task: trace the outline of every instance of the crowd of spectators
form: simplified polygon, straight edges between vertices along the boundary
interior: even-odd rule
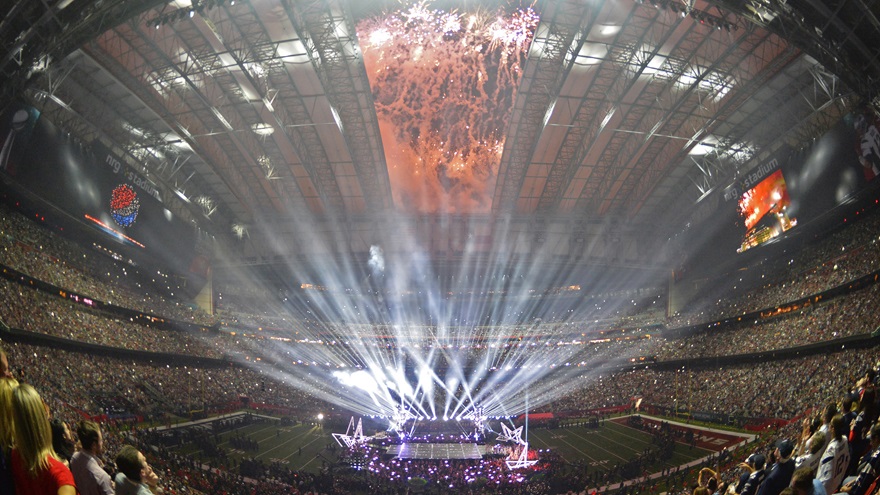
[[[161,274],[154,275],[149,288],[134,273],[137,268],[111,258],[96,250],[85,250],[4,206],[0,212],[0,245],[5,263],[39,279],[96,299],[174,319],[212,323],[220,320],[179,301],[165,298],[160,289],[168,290]],[[694,300],[685,312],[670,319],[666,326],[673,328],[770,307],[827,289],[877,269],[878,239],[874,233],[880,217],[874,214],[823,241],[808,246],[788,263],[760,263],[749,270],[761,273],[759,285],[727,280],[708,281],[705,285],[717,288],[725,295],[716,299],[710,291]],[[857,294],[772,322],[742,323],[738,329],[728,329],[724,338],[705,345],[713,336],[703,334],[694,339],[658,339],[629,346],[627,354],[652,355],[662,360],[685,354],[693,356],[736,353],[738,349],[766,350],[826,340],[871,331],[870,309],[877,294],[877,289],[867,289]],[[8,325],[53,335],[126,348],[172,352],[175,348],[187,354],[219,358],[227,351],[252,354],[253,346],[239,350],[226,339],[220,342],[140,328],[141,341],[121,341],[131,333],[118,330],[128,322],[89,313],[71,304],[63,304],[35,291],[26,291],[5,281],[0,290],[18,301],[1,316]],[[307,323],[294,321],[283,314],[282,304],[257,303],[267,295],[263,291],[250,296],[229,294],[226,298],[232,326],[248,318],[247,324],[266,325],[267,329],[294,329]],[[488,330],[489,334],[531,335],[548,336],[596,332],[596,324],[567,321]],[[314,335],[376,335],[389,334],[381,326],[351,330],[349,326],[314,322]],[[542,346],[531,344],[534,351],[543,352],[554,348]],[[755,333],[773,337],[754,342]],[[752,328],[759,323],[766,325],[758,333]],[[335,366],[364,364],[330,362]],[[247,305],[236,304],[240,297]]]
[[[839,395],[846,385],[880,359],[880,350],[848,350],[793,359],[762,362],[747,362],[721,367],[682,368],[677,370],[659,370],[652,368],[642,368],[598,377],[585,373],[580,379],[584,384],[545,408],[554,412],[594,410],[632,402],[634,398],[640,398],[646,403],[665,408],[670,411],[685,412],[697,411],[721,414],[725,417],[756,418],[791,418],[808,408],[818,406],[830,396]]]
[[[106,303],[205,326],[216,324],[218,319],[184,300],[183,290],[168,273],[148,271],[110,252],[95,244],[85,247],[65,238],[43,225],[37,223],[0,203],[0,258],[2,264],[35,278]]]
[[[100,416],[105,413],[91,398],[102,396],[118,396],[131,413],[155,424],[163,424],[166,411],[184,414],[210,403],[219,407],[240,402],[242,395],[254,401],[281,402],[309,418],[319,409],[310,395],[256,372],[240,368],[202,369],[152,365],[20,344],[9,345],[12,374],[38,387],[55,415],[71,423],[85,414]],[[853,383],[868,363],[874,363],[879,356],[876,351],[845,350],[837,353],[800,359],[732,367],[665,372],[641,370],[613,374],[601,379],[584,378],[584,389],[547,407],[556,412],[585,410],[615,404],[625,404],[639,396],[647,404],[680,412],[721,410],[751,416],[794,417],[811,407],[818,408],[830,397],[837,397]],[[150,457],[154,466],[173,466],[164,470],[166,483],[183,485],[202,478],[217,480],[215,476],[233,476],[228,472],[213,474],[199,466],[181,467],[188,462],[163,455]],[[619,482],[613,474],[598,477],[591,472],[574,475],[573,482]],[[126,427],[119,427],[119,444],[132,441],[124,435],[130,433]],[[168,471],[187,473],[182,480],[176,476],[167,476]],[[277,472],[269,485],[276,489],[280,479]],[[314,483],[328,483],[332,482],[316,476]],[[48,368],[42,363],[58,363]],[[335,493],[330,484],[327,493]],[[387,493],[399,493],[389,487]]]
[[[330,411],[330,406],[302,389],[302,382],[293,387],[284,377],[271,376],[264,371],[235,366],[221,366],[209,368],[162,364],[112,358],[103,355],[74,352],[19,343],[7,344],[12,373],[20,380],[33,384],[44,393],[45,399],[56,410],[96,416],[112,416],[111,411],[101,406],[110,398],[114,404],[124,404],[127,418],[139,418],[161,424],[168,413],[186,417],[191,416],[192,411],[212,410],[217,411],[233,407],[241,407],[244,398],[250,405],[269,404],[310,417],[322,411]]]
[[[210,342],[205,335],[190,334],[182,330],[163,330],[124,319],[118,316],[101,312],[84,305],[46,293],[31,287],[0,278],[0,295],[7,303],[0,307],[0,318],[8,327],[79,341],[126,349],[183,354],[202,357],[221,358],[224,352],[215,342]]]
[[[880,300],[880,285],[873,286],[795,311],[768,318],[758,318],[729,324],[723,327],[709,327],[679,338],[657,338],[650,341],[651,347],[642,351],[655,356],[659,360],[666,360],[742,354],[788,348],[870,333],[879,326],[874,308]]]
[[[174,291],[160,273],[148,281],[137,273],[137,268],[115,259],[98,249],[86,250],[0,204],[0,248],[2,263],[37,279],[100,301],[166,318],[205,324],[222,323],[232,329],[251,326],[261,331],[237,336],[229,331],[196,334],[159,329],[90,309],[85,306],[13,281],[0,280],[0,292],[10,303],[0,310],[0,320],[9,327],[85,342],[128,349],[182,354],[213,358],[236,358],[257,356],[265,351],[267,341],[274,335],[289,335],[298,329],[311,330],[310,335],[356,335],[364,337],[347,343],[310,340],[296,342],[302,352],[297,352],[297,346],[287,346],[284,351],[296,361],[309,360],[332,367],[363,366],[367,363],[339,357],[358,356],[357,352],[336,352],[332,349],[315,349],[319,346],[342,345],[377,348],[374,352],[384,352],[405,358],[436,347],[451,348],[452,344],[412,340],[412,352],[401,352],[394,343],[376,341],[372,336],[394,334],[392,330],[379,325],[364,325],[353,330],[351,325],[291,320],[280,305],[264,302],[265,291],[243,300],[245,305],[233,303],[238,298],[227,296],[227,310],[216,317],[163,295]],[[541,336],[582,332],[585,328],[579,323],[540,323],[492,330],[500,334]],[[570,348],[557,353],[558,347],[545,342],[500,344],[494,364],[500,365],[510,349],[528,346],[531,353],[570,356],[576,351]],[[479,344],[455,350],[456,358],[478,363],[488,344]],[[470,335],[470,330],[462,328],[457,333]],[[275,343],[290,339],[275,338]]]
[[[490,354],[490,367],[515,367],[539,354],[550,362],[579,362],[609,356],[647,356],[662,360],[684,356],[701,357],[778,349],[869,332],[874,329],[871,310],[879,290],[873,287],[801,311],[768,320],[744,322],[716,331],[706,331],[684,338],[666,338],[654,331],[650,340],[612,339],[602,342],[597,339],[561,343],[551,341],[554,334],[568,335],[582,329],[583,323],[542,323],[521,328],[495,329],[497,334],[544,335],[544,340],[501,343],[478,343],[451,351],[457,361],[468,363],[485,363],[484,356]],[[159,330],[91,311],[84,307],[4,280],[0,288],[8,300],[15,301],[0,312],[0,317],[9,326],[66,338],[116,347],[161,352],[175,352],[204,357],[255,356],[265,348],[265,339],[248,336],[229,337],[228,333],[194,336],[186,333]],[[12,212],[4,211],[2,218],[6,244],[4,248],[11,265],[70,289],[82,291],[92,297],[119,301],[162,315],[180,316],[180,304],[146,298],[139,300],[122,287],[111,288],[90,274],[100,273],[113,277],[108,268],[85,270],[76,268],[59,257],[107,260],[105,255],[82,252],[79,248]],[[834,237],[812,249],[815,256],[832,255],[841,250],[846,253],[792,275],[785,269],[786,283],[769,283],[744,296],[752,309],[812,292],[814,279],[844,281],[874,268],[877,241],[869,233],[877,218],[871,217],[851,228],[853,239]],[[297,354],[295,345],[287,347],[287,352],[300,360],[307,356],[322,355],[321,363],[335,367],[367,365],[357,360],[340,360],[341,355],[356,356],[360,354],[313,349],[317,345],[347,345],[355,348],[375,346],[378,352],[405,358],[437,346],[435,342],[409,343],[418,348],[402,352],[392,343],[361,339],[346,344],[327,342],[298,342],[311,347]],[[334,335],[379,335],[390,333],[378,325],[349,332],[348,326],[325,323],[323,329]],[[291,324],[285,317],[267,317],[264,323]],[[744,303],[736,298],[719,299],[739,310]],[[823,269],[848,274],[839,280],[827,277]],[[728,315],[726,308],[718,307],[711,318]],[[694,307],[700,307],[707,296],[694,301]],[[847,261],[847,270],[840,270],[844,257]],[[796,266],[806,265],[799,257]],[[112,267],[120,272],[118,262]],[[447,350],[452,345],[439,344]],[[525,347],[528,352],[514,352]]]
[[[355,453],[363,456],[366,467],[375,477],[383,481],[393,493],[400,493],[405,491],[414,477],[433,481],[450,492],[464,491],[470,486],[490,487],[498,493],[505,493],[525,491],[522,486],[528,472],[507,469],[503,458],[492,456],[477,460],[447,460],[384,458],[380,451],[369,446],[363,446]],[[541,486],[528,486],[535,493],[542,493],[545,488]]]
[[[861,220],[818,241],[804,245],[798,245],[796,251],[785,258],[760,259],[751,266],[710,279],[695,282],[700,288],[700,294],[683,309],[666,320],[666,326],[670,328],[682,327],[719,320],[785,304],[838,286],[880,269],[880,212],[874,210]]]
[[[694,416],[700,412],[740,426],[756,418],[792,419],[834,402],[836,413],[845,414],[844,397],[867,403],[864,393],[874,387],[863,374],[880,362],[880,349],[840,349],[833,353],[712,367],[712,357],[782,349],[870,333],[878,326],[872,310],[880,296],[879,286],[869,287],[772,318],[737,323],[680,336],[674,333],[641,338],[598,339],[577,344],[546,342],[509,343],[491,351],[489,343],[444,349],[453,361],[470,361],[491,352],[497,365],[516,365],[515,358],[598,360],[645,355],[661,360],[692,360],[698,364],[673,370],[654,367],[580,374],[567,395],[540,408],[548,411],[576,413],[635,402],[670,415]],[[261,368],[231,364],[198,368],[118,359],[108,356],[17,343],[7,345],[12,376],[35,387],[55,417],[72,426],[85,415],[105,421],[106,452],[115,452],[131,442],[144,452],[161,476],[166,493],[211,493],[219,485],[229,494],[344,493],[354,485],[378,493],[403,493],[412,487],[401,473],[408,470],[448,481],[455,488],[484,494],[499,488],[488,483],[501,479],[506,493],[546,493],[550,486],[544,482],[520,483],[496,460],[464,465],[417,461],[375,462],[373,453],[363,452],[372,476],[310,474],[281,469],[277,466],[248,466],[244,473],[258,476],[254,481],[228,469],[216,470],[150,444],[149,437],[126,421],[163,424],[170,413],[182,416],[266,403],[294,415],[311,416],[334,405],[314,399],[334,392],[316,378],[312,383]],[[766,269],[764,282],[721,289],[734,297],[717,298],[710,292],[695,300],[689,310],[667,322],[670,327],[683,327],[776,306],[840,285],[878,269],[878,215],[873,216],[806,249],[779,271],[766,264],[751,269]],[[222,332],[205,337],[158,329],[111,316],[3,279],[0,292],[7,300],[0,314],[5,325],[33,332],[113,347],[204,357],[267,353],[264,339],[248,339]],[[138,293],[138,283],[111,283],[127,277],[125,263],[113,262],[108,272],[105,255],[85,251],[7,210],[0,210],[0,250],[5,264],[41,280],[121,306],[188,321],[214,323],[214,318],[157,293]],[[580,492],[591,486],[619,484],[619,493],[639,493],[662,485],[672,493],[689,493],[696,482],[696,468],[665,473],[661,480],[647,479],[626,486],[622,482],[628,475],[579,470],[548,454],[541,467]],[[805,444],[800,421],[761,436],[761,441],[732,453],[726,463],[715,458],[718,484],[734,483],[739,474],[736,467],[748,452],[762,451],[772,458],[774,441],[784,437]],[[862,406],[860,426],[849,428],[847,439],[859,448],[852,455],[871,454],[864,432],[877,418]],[[399,354],[397,346],[380,344],[369,352]],[[256,316],[247,323],[286,322],[272,317]],[[309,364],[331,368],[344,363],[313,361]],[[545,324],[548,334],[571,325]],[[848,475],[859,475],[857,461],[848,467]],[[313,342],[299,345],[329,345]]]

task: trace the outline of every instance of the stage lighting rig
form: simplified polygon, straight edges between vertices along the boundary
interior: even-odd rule
[[[681,4],[675,0],[652,0],[649,4],[659,10],[665,10],[667,9],[683,18],[685,18],[689,16],[699,23],[719,30],[724,29],[728,32],[739,29],[736,23],[731,22],[726,19],[702,10],[697,9],[690,4]],[[644,4],[642,1],[638,3]]]
[[[368,437],[363,434],[362,418],[358,419],[356,427],[354,421],[354,417],[352,416],[345,434],[337,433],[333,433],[332,436],[341,447],[353,448],[364,444],[374,437]]]
[[[207,10],[219,7],[223,7],[227,0],[197,0],[192,2],[191,6],[165,12],[165,9],[158,15],[147,21],[147,26],[157,29],[166,24],[173,23],[177,21],[194,17],[196,13],[202,14]],[[235,0],[229,2],[230,7],[235,6]]]
[[[486,422],[488,418],[485,414],[483,406],[475,406],[475,408],[462,418],[466,420],[473,421],[474,425],[474,434],[475,438],[479,438],[483,433],[486,427]]]
[[[417,418],[416,417],[409,408],[405,407],[402,403],[395,410],[390,422],[389,431],[396,431],[402,438],[405,434],[405,430],[404,430],[406,422]]]

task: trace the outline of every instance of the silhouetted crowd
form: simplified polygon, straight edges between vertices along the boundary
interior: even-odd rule
[[[290,416],[309,417],[332,406],[314,397],[339,392],[318,379],[277,375],[256,363],[265,342],[220,331],[202,336],[150,327],[84,306],[3,278],[0,291],[7,301],[0,310],[3,326],[106,347],[211,358],[249,356],[248,365],[220,361],[202,366],[115,358],[111,354],[74,351],[62,342],[54,347],[6,341],[0,393],[1,488],[15,486],[18,493],[41,494],[46,485],[56,487],[46,493],[66,495],[74,485],[85,495],[93,484],[123,493],[220,493],[253,495],[291,493],[407,493],[415,488],[401,473],[410,470],[432,483],[447,479],[457,493],[651,493],[814,494],[844,492],[862,495],[873,493],[880,468],[880,433],[876,376],[880,348],[837,346],[817,354],[767,358],[717,366],[706,365],[714,357],[780,350],[869,334],[879,326],[873,311],[880,296],[880,287],[872,285],[774,316],[685,333],[634,331],[639,338],[599,340],[577,344],[511,343],[500,354],[540,356],[542,360],[599,361],[651,355],[658,361],[695,360],[703,365],[676,368],[640,367],[574,374],[566,395],[539,409],[572,415],[614,406],[632,407],[636,397],[644,410],[692,418],[701,414],[732,426],[749,426],[760,420],[774,419],[754,443],[712,457],[693,467],[664,469],[658,476],[643,470],[653,456],[666,455],[681,438],[669,430],[651,431],[654,448],[631,460],[600,471],[545,453],[533,473],[510,473],[497,458],[478,462],[377,460],[374,452],[364,451],[365,473],[329,468],[311,474],[251,459],[214,467],[180,455],[156,441],[141,428],[168,423],[170,414],[186,417],[198,410],[207,415],[254,405],[278,408]],[[172,297],[174,289],[160,277],[158,282],[98,250],[85,250],[4,208],[0,212],[0,263],[37,279],[122,307],[205,325],[218,324],[218,319]],[[779,306],[844,284],[880,268],[879,217],[875,214],[800,252],[790,263],[758,265],[762,282],[740,285],[730,280],[706,283],[719,292],[708,291],[684,311],[663,323],[672,330]],[[284,359],[301,366],[334,368],[335,362],[301,359],[329,343],[290,343]],[[233,305],[237,324],[302,325],[262,307],[265,314],[247,315],[244,307]],[[468,361],[486,351],[476,347],[449,351]],[[235,436],[235,449],[253,451],[253,440]],[[223,457],[222,448],[207,436],[202,447]],[[627,314],[631,321],[648,322],[657,315],[652,309],[649,317]],[[566,323],[547,327],[566,332],[583,327]]]

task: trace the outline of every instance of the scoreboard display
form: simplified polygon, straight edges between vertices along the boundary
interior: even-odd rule
[[[726,187],[714,191],[711,199],[704,200],[712,211],[688,229],[686,238],[693,248],[683,269],[704,273],[727,269],[737,264],[741,252],[760,257],[771,254],[760,248],[775,244],[783,251],[790,245],[800,243],[842,223],[848,212],[878,187],[877,178],[880,174],[880,121],[873,110],[862,109],[841,119],[823,135],[798,150],[785,145],[743,174],[727,182]]]

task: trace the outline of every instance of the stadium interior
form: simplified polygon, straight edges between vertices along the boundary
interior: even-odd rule
[[[152,467],[141,488],[155,493],[252,495],[381,493],[630,494],[793,493],[820,494],[802,483],[866,495],[880,485],[880,431],[875,380],[880,364],[880,179],[880,1],[658,0],[14,0],[0,23],[0,294],[0,493],[25,494],[23,420],[10,418],[30,384],[58,423],[72,432],[45,454],[67,462],[81,495],[89,495],[71,459],[84,445],[83,420],[103,431],[102,469],[115,480],[132,481],[117,453],[132,444]]]

